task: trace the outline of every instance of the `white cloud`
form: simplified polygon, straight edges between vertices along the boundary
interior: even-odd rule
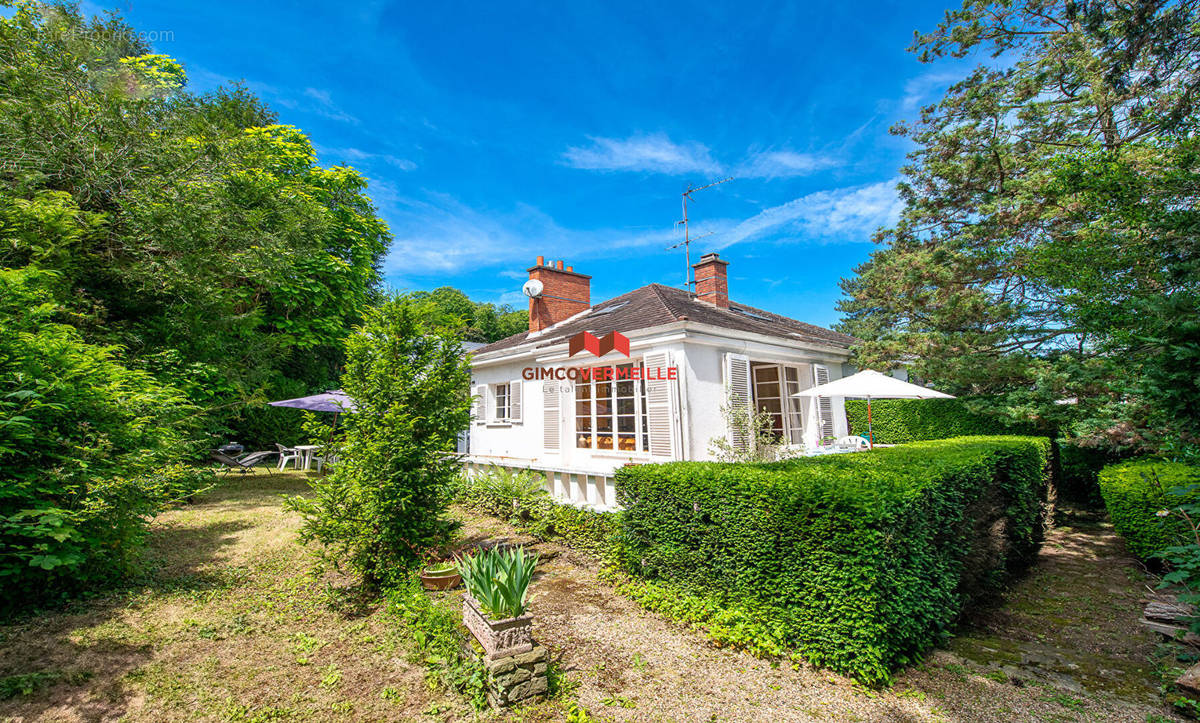
[[[330,91],[309,87],[304,89],[303,95],[316,103],[310,104],[303,109],[305,109],[332,120],[354,124],[358,124],[359,120],[341,109],[333,100]]]
[[[830,156],[796,152],[787,150],[756,153],[749,157],[734,173],[739,177],[750,177],[770,179],[803,176],[840,165],[839,161]]]
[[[508,305],[518,309],[527,306],[527,298],[521,290],[515,291],[507,291],[500,294],[496,302],[499,305]],[[526,278],[523,273],[521,278]]]
[[[903,206],[895,191],[896,179],[865,186],[819,191],[767,209],[735,226],[729,231],[718,236],[717,248],[722,248],[769,233],[801,231],[811,238],[858,240],[867,240],[878,226],[892,223],[898,218]]]
[[[649,230],[603,229],[567,229],[535,207],[521,203],[509,210],[479,209],[469,206],[446,194],[430,192],[419,198],[403,196],[387,181],[371,181],[371,195],[392,230],[394,240],[385,263],[385,270],[391,279],[426,274],[451,274],[468,269],[498,269],[497,276],[519,280],[525,278],[524,269],[533,264],[537,255],[564,259],[573,266],[585,260],[617,256],[634,247],[665,248],[675,232],[673,228]]]
[[[938,100],[949,87],[963,78],[965,74],[961,72],[947,72],[938,70],[924,73],[909,79],[905,84],[904,95],[900,102],[900,112],[905,115],[912,115],[922,107]]]
[[[246,87],[275,106],[297,111],[308,112],[336,121],[357,125],[361,121],[340,108],[327,90],[310,87],[303,89],[298,97],[293,89],[286,89],[256,80],[242,78],[239,82],[244,83]],[[197,65],[188,66],[189,77],[198,83],[197,88],[202,90],[233,82],[233,78]]]
[[[376,161],[387,163],[402,171],[411,171],[417,167],[415,162],[389,154],[369,152],[355,147],[331,147],[316,145],[317,154],[328,156],[351,163],[368,163]]]
[[[563,155],[563,162],[567,165],[578,169],[613,171],[638,171],[669,174],[702,173],[719,173],[722,167],[712,157],[708,148],[702,144],[694,142],[676,143],[664,134],[642,134],[623,139],[606,138],[589,136],[593,144],[588,147],[569,147]]]

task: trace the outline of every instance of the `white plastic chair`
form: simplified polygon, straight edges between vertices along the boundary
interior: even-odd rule
[[[841,437],[837,441],[837,446],[843,448],[856,450],[862,450],[870,448],[870,443],[867,438],[857,435],[850,435]]]
[[[279,462],[278,469],[283,471],[289,461],[296,461],[296,466],[299,466],[300,455],[299,451],[293,448],[286,447],[277,443],[276,446],[279,451]]]
[[[325,455],[314,457],[316,464],[317,473],[322,473],[324,466],[328,465],[332,466],[338,464],[338,457],[335,455]]]

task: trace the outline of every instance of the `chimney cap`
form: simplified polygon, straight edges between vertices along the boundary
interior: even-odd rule
[[[727,265],[730,263],[719,258],[719,254],[715,252],[710,252],[701,256],[700,261],[693,265],[693,267],[711,263],[718,263]]]

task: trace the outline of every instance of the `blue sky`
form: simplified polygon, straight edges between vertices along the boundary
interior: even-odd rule
[[[386,265],[387,282],[400,290],[455,285],[476,299],[524,305],[519,289],[536,255],[563,259],[591,277],[594,303],[653,281],[680,286],[684,279],[684,251],[665,248],[681,239],[679,193],[688,186],[731,175],[736,180],[699,194],[691,210],[693,234],[704,234],[692,254],[716,250],[729,262],[731,298],[826,326],[837,321],[838,280],[869,255],[871,231],[899,212],[893,186],[909,146],[887,132],[964,73],[963,63],[922,65],[906,51],[914,30],[934,28],[949,2],[693,3],[679,4],[547,3],[338,3],[133,2],[82,4],[83,10],[116,9],[166,53],[184,62],[195,91],[240,79],[272,105],[282,120],[308,132],[324,164],[352,164],[370,178],[370,193],[396,238]]]

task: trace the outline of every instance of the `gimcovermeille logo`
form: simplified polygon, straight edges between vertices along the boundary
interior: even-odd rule
[[[611,332],[602,338],[598,338],[590,333],[583,331],[570,338],[568,344],[569,356],[573,356],[582,351],[588,351],[599,358],[612,351],[619,351],[628,357],[630,348],[628,339],[623,335],[617,332]]]
[[[527,367],[522,370],[522,377],[526,380],[569,380],[578,382],[632,380],[661,381],[678,379],[678,367],[648,367],[642,364],[627,363],[609,366],[585,367],[565,367],[559,366]],[[618,332],[611,332],[600,338],[584,330],[568,339],[568,357],[585,352],[600,358],[614,351],[630,358],[630,343],[628,338]]]

